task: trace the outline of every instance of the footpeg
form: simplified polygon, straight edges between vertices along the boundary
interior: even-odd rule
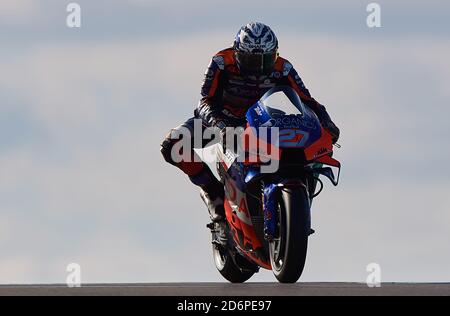
[[[207,223],[206,227],[211,230],[212,236],[212,243],[226,247],[227,245],[227,241],[228,239],[226,229],[226,222],[212,222],[208,224]]]

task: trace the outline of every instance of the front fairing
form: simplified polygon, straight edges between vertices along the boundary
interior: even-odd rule
[[[320,123],[315,113],[302,103],[295,91],[289,87],[277,87],[270,90],[256,103],[249,109],[246,116],[249,127],[254,128],[257,133],[260,128],[268,128],[268,142],[280,148],[306,148],[318,140],[322,136],[322,131]],[[272,128],[277,128],[279,132],[279,137],[272,137]],[[279,104],[273,99],[278,99]]]
[[[279,86],[271,89],[257,102],[248,110],[246,116],[248,124],[247,127],[251,129],[251,133],[257,138],[260,145],[262,141],[278,149],[280,153],[283,151],[295,150],[301,152],[305,161],[311,162],[324,155],[328,155],[332,150],[331,138],[322,128],[317,116],[310,108],[303,104],[298,95],[291,87],[285,86]],[[259,163],[244,163],[234,162],[233,169],[229,172],[238,173],[242,178],[244,183],[248,183],[255,179],[264,176],[261,172]],[[245,151],[242,152],[250,152],[253,150]],[[302,161],[295,160],[297,163]]]

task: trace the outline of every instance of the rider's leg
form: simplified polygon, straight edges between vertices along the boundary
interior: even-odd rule
[[[198,186],[202,189],[201,195],[208,207],[212,220],[217,221],[225,218],[223,205],[224,191],[222,183],[216,178],[208,166],[198,156],[194,150],[194,134],[195,132],[203,134],[204,131],[207,127],[202,124],[196,124],[201,127],[201,131],[194,131],[194,117],[179,126],[171,130],[161,144],[161,152],[165,160],[169,163],[177,167],[184,172],[188,176],[192,183]],[[185,133],[189,130],[191,139],[190,142],[190,148],[184,148],[190,151],[187,161],[174,162],[173,154],[183,154],[181,153],[174,153],[172,152],[175,145],[182,139],[172,137],[181,131]],[[209,143],[211,143],[211,140],[202,140],[200,149]]]

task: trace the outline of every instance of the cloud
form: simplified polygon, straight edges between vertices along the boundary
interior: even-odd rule
[[[317,232],[311,239],[308,267],[305,276],[310,280],[328,280],[343,281],[351,279],[357,281],[364,282],[366,275],[365,266],[373,261],[381,264],[384,281],[392,280],[408,282],[412,280],[420,282],[449,280],[450,276],[449,266],[450,262],[446,249],[450,237],[448,233],[448,206],[450,201],[445,193],[449,187],[440,183],[421,185],[410,183],[402,179],[384,183],[372,183],[361,186],[344,178],[339,188],[328,187],[313,207],[313,222]]]
[[[377,1],[382,7],[382,28],[375,31],[368,28],[366,24],[367,12],[366,7],[369,2],[339,1],[323,0],[305,3],[284,0],[275,2],[271,1],[209,1],[204,0],[192,1],[187,6],[185,1],[176,0],[166,1],[117,0],[101,1],[77,0],[82,9],[82,28],[77,30],[66,28],[66,7],[68,3],[56,0],[22,1],[5,0],[0,5],[0,12],[4,12],[5,19],[0,19],[0,38],[9,45],[19,45],[24,42],[31,45],[47,42],[65,42],[77,38],[94,41],[125,39],[137,39],[158,40],[162,37],[171,37],[175,39],[207,31],[217,32],[226,29],[231,39],[241,26],[252,20],[259,20],[272,26],[279,34],[291,31],[295,32],[300,40],[303,35],[327,35],[342,38],[354,38],[364,39],[370,36],[381,38],[419,37],[428,38],[439,38],[444,41],[447,36],[446,31],[449,27],[446,14],[449,5],[438,0],[428,1],[426,6],[420,0],[408,1],[391,1],[383,0]]]
[[[38,1],[28,0],[3,0],[0,4],[0,20],[4,23],[8,25],[22,25],[27,24],[34,20],[34,16],[40,12]]]
[[[212,263],[206,224],[208,217],[197,191],[180,172],[163,161],[159,152],[159,143],[168,130],[190,116],[198,100],[202,76],[212,54],[231,42],[228,30],[211,30],[179,37],[164,37],[147,41],[140,38],[122,39],[46,41],[32,46],[33,50],[21,50],[15,46],[0,53],[0,65],[3,75],[0,79],[0,116],[12,121],[1,128],[12,142],[0,144],[0,245],[4,258],[0,267],[0,282],[65,282],[65,265],[73,261],[81,263],[85,282],[190,281],[221,280]],[[330,112],[342,129],[342,149],[335,154],[344,164],[342,183],[337,189],[327,185],[325,192],[314,204],[314,225],[318,232],[312,239],[305,280],[344,280],[365,281],[365,265],[375,260],[381,263],[386,280],[424,281],[448,279],[449,258],[444,246],[448,243],[448,180],[445,165],[449,155],[440,135],[448,135],[447,110],[449,68],[444,61],[450,50],[448,43],[432,39],[354,39],[301,35],[287,31],[280,33],[281,53],[296,65],[313,95],[327,105]],[[263,272],[253,280],[274,280],[269,272]]]

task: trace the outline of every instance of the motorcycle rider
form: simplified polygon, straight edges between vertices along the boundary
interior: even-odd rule
[[[164,158],[167,162],[177,167],[187,174],[192,183],[201,188],[201,196],[207,205],[212,220],[216,225],[220,243],[226,243],[226,228],[225,213],[223,205],[224,193],[223,185],[213,174],[209,167],[198,158],[194,159],[196,155],[192,147],[190,161],[175,162],[171,156],[172,148],[180,139],[172,138],[172,131],[182,128],[187,128],[193,133],[195,119],[202,119],[202,129],[209,128],[217,128],[224,134],[226,127],[242,126],[245,122],[245,115],[248,109],[264,95],[271,87],[285,85],[291,86],[298,94],[303,103],[310,107],[318,117],[323,128],[327,130],[332,136],[334,144],[338,139],[340,131],[332,121],[324,106],[312,98],[299,75],[290,62],[278,55],[278,40],[271,28],[263,23],[251,22],[240,29],[235,38],[233,46],[217,53],[212,59],[206,71],[201,91],[201,99],[195,111],[193,117],[171,131],[162,142],[161,151]]]

